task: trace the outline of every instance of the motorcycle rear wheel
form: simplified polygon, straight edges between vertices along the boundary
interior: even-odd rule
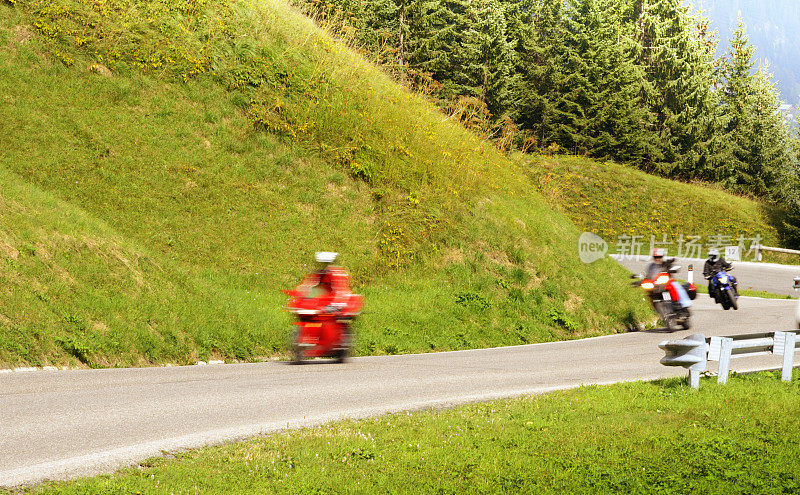
[[[345,335],[343,339],[342,348],[338,351],[338,355],[336,357],[336,363],[343,363],[347,361],[351,353],[353,340],[351,331],[350,331],[349,326],[345,331]]]

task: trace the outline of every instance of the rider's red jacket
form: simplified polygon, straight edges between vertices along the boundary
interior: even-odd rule
[[[307,293],[314,287],[319,286],[328,293],[331,298],[329,305],[339,310],[345,308],[350,300],[352,293],[350,285],[350,278],[346,271],[340,267],[336,266],[329,266],[326,269],[314,272],[306,276],[297,289],[299,291],[303,293]]]

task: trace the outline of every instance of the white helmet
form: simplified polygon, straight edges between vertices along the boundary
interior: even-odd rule
[[[719,260],[719,251],[716,249],[710,249],[708,253],[708,257],[710,261],[715,262],[718,258]]]
[[[666,254],[666,253],[665,249],[661,248],[654,248],[652,252],[652,256],[654,259],[663,258]]]
[[[338,253],[334,252],[315,252],[315,260],[319,263],[329,264],[332,263],[337,259]]]

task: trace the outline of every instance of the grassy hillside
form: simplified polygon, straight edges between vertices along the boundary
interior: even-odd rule
[[[245,358],[253,353],[268,354],[279,349],[270,343],[279,342],[273,313],[253,311],[244,322],[229,306],[235,306],[230,299],[219,297],[209,286],[182,274],[172,263],[150,253],[127,241],[106,225],[79,209],[29,184],[0,167],[0,332],[0,363],[42,365],[52,363],[82,363],[89,366],[138,365],[164,361],[183,363],[223,356]]]
[[[608,242],[613,251],[620,234],[643,236],[646,248],[653,234],[659,241],[664,234],[675,243],[670,250],[675,255],[678,236],[702,236],[701,243],[708,243],[714,235],[730,236],[734,240],[741,236],[750,239],[760,234],[765,245],[780,246],[780,238],[773,219],[777,213],[760,202],[729,194],[715,187],[682,183],[652,176],[627,166],[576,157],[538,157],[520,156],[537,190],[581,228],[598,234]]]
[[[706,378],[697,392],[685,386],[685,378],[651,383],[633,383],[580,389],[443,410],[393,414],[365,421],[346,421],[298,431],[267,435],[245,442],[180,453],[173,458],[155,458],[117,474],[37,487],[24,493],[88,494],[92,493],[288,493],[788,493],[800,491],[800,447],[795,426],[800,404],[798,373],[791,383],[781,382],[774,372],[735,377],[723,387]]]
[[[316,249],[338,250],[366,299],[367,312],[359,324],[358,353],[414,352],[516,344],[620,331],[650,316],[638,293],[627,287],[623,271],[609,261],[582,266],[576,257],[578,229],[562,214],[550,210],[523,169],[445,118],[431,104],[409,93],[280,1],[171,2],[18,0],[0,4],[0,113],[0,169],[6,178],[0,198],[24,205],[25,217],[3,215],[0,274],[6,281],[0,299],[2,338],[9,340],[0,363],[118,365],[189,361],[204,356],[245,359],[282,354],[289,321],[279,289],[295,285]],[[62,287],[36,247],[54,234],[81,239],[84,224],[93,226],[96,246],[115,246],[125,259],[148,259],[139,272],[126,271],[109,255],[73,259],[76,284]],[[56,259],[74,257],[75,244],[63,243],[47,250]],[[85,350],[76,353],[69,342],[79,337]],[[38,298],[37,293],[59,292],[58,298]],[[86,219],[82,225],[69,223],[74,214]]]

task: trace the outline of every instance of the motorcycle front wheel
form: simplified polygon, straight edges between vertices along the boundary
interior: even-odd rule
[[[289,344],[292,364],[302,364],[306,358],[304,348],[299,344],[300,330],[296,328],[291,334]]]
[[[738,301],[734,293],[733,289],[727,289],[727,297],[729,301],[730,307],[734,309],[734,310],[738,310]]]
[[[674,314],[669,314],[664,320],[665,326],[668,332],[672,333],[677,331],[680,329],[678,324],[677,319]]]
[[[675,313],[671,311],[671,302],[665,301],[660,301],[656,303],[655,308],[665,326],[666,330],[669,332],[674,332],[678,330],[678,326]]]

